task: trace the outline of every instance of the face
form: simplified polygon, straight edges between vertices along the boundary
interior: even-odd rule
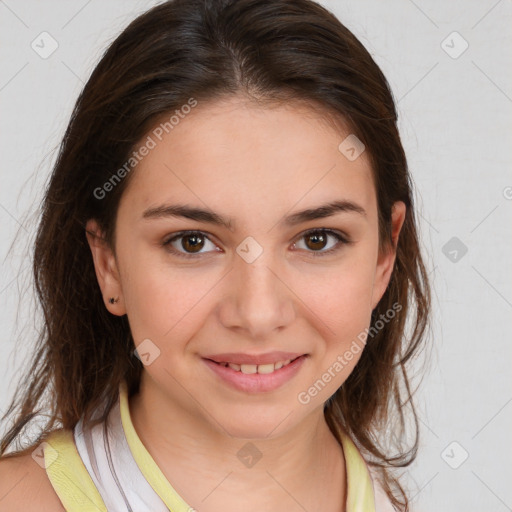
[[[328,123],[315,110],[297,104],[268,108],[254,105],[241,98],[232,98],[198,106],[159,139],[150,133],[156,144],[138,164],[120,202],[117,218],[115,254],[97,239],[89,236],[98,279],[108,308],[115,315],[127,315],[135,343],[142,348],[145,376],[166,398],[175,412],[236,437],[255,438],[274,435],[298,426],[311,415],[322,413],[324,402],[343,384],[361,356],[372,309],[376,306],[387,286],[394,262],[394,251],[378,253],[377,201],[369,162],[364,151],[356,160],[349,159],[337,148],[348,135]],[[392,222],[395,242],[404,219],[405,206],[396,202]],[[112,295],[121,298],[115,305],[107,302]],[[88,230],[97,230],[96,223],[89,221]],[[293,359],[280,369],[278,361]],[[218,361],[234,364],[227,368]]]

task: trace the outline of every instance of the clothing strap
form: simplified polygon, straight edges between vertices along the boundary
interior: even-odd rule
[[[370,475],[367,465],[357,448],[349,437],[339,428],[346,465],[347,481],[347,512],[375,512],[374,492]]]
[[[107,509],[97,489],[89,475],[76,448],[71,430],[61,430],[52,431],[43,445],[46,472],[53,487],[67,512],[107,512]]]

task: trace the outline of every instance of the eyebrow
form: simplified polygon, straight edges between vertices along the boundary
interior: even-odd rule
[[[225,227],[232,231],[234,224],[234,219],[229,217],[225,217],[209,209],[205,209],[186,205],[174,204],[176,205],[165,204],[158,206],[149,208],[144,211],[142,217],[145,219],[152,219],[172,217],[180,217]],[[351,201],[345,200],[338,200],[321,205],[317,207],[303,210],[284,217],[279,223],[288,226],[292,226],[309,221],[329,217],[339,213],[355,213],[362,216],[367,217],[367,214],[363,207]]]

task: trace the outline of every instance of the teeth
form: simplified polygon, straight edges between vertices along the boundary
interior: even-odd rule
[[[258,373],[261,374],[268,374],[274,372],[274,364],[271,363],[269,364],[258,365],[257,370]]]
[[[258,366],[256,365],[246,364],[242,364],[241,367],[241,372],[245,374],[253,374],[257,373],[258,369]]]
[[[291,358],[287,360],[278,362],[274,364],[272,363],[259,365],[247,364],[243,364],[241,365],[233,363],[219,363],[222,365],[227,367],[228,366],[232,369],[236,371],[240,371],[245,374],[269,374],[287,365],[291,362]]]

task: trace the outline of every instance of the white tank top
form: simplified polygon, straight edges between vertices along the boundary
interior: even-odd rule
[[[74,428],[74,439],[79,454],[84,464],[99,492],[109,512],[141,512],[145,511],[160,512],[168,512],[169,510],[161,499],[144,477],[132,455],[128,445],[121,421],[119,401],[111,411],[106,422],[84,431],[82,420]]]

